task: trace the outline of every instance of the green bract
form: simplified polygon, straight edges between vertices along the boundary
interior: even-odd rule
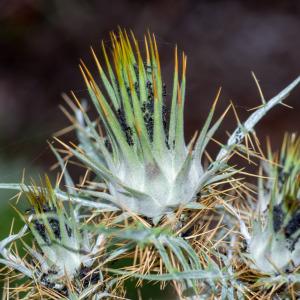
[[[255,215],[252,224],[252,231],[248,237],[246,233],[248,241],[248,256],[253,262],[252,267],[264,273],[275,273],[290,272],[298,268],[300,264],[300,177],[300,138],[293,135],[285,137],[280,155],[277,159],[271,153],[269,157],[270,163],[265,165],[267,179],[260,178],[259,183],[259,198]]]

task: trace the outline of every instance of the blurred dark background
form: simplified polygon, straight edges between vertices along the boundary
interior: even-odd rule
[[[171,1],[115,0],[111,1],[47,0],[0,0],[0,154],[2,159],[6,161],[22,158],[26,161],[24,167],[38,166],[49,167],[49,154],[45,141],[52,133],[69,124],[57,106],[62,103],[61,93],[73,90],[82,98],[85,94],[85,87],[77,67],[80,58],[85,58],[91,67],[89,47],[91,45],[99,51],[100,39],[104,39],[109,48],[108,32],[120,26],[133,29],[139,39],[143,39],[143,34],[148,28],[156,34],[161,54],[163,69],[168,83],[173,67],[173,48],[175,44],[188,54],[188,72],[186,118],[187,137],[200,127],[207,113],[218,87],[223,86],[222,99],[218,107],[219,114],[232,99],[242,117],[247,115],[246,110],[259,104],[258,92],[250,73],[253,70],[259,80],[266,98],[272,97],[294,79],[300,72],[300,0],[240,1]],[[283,131],[299,131],[300,88],[288,98],[287,103],[295,108],[293,110],[282,107],[275,108],[259,127],[260,136],[270,135],[275,142],[280,141]],[[231,114],[223,124],[223,129],[234,123]]]
[[[53,133],[69,124],[57,106],[64,103],[60,93],[74,90],[79,97],[83,97],[87,94],[77,66],[81,57],[91,66],[89,47],[91,45],[99,52],[101,39],[104,39],[109,49],[109,31],[117,29],[117,26],[133,29],[139,39],[143,39],[143,33],[148,29],[155,32],[160,50],[163,70],[170,92],[170,80],[173,67],[173,47],[177,43],[179,48],[187,53],[188,59],[187,101],[186,112],[186,133],[188,138],[202,125],[218,88],[223,87],[221,99],[216,113],[220,115],[231,99],[234,103],[242,120],[249,114],[246,110],[260,104],[259,94],[250,72],[254,71],[259,80],[266,99],[272,97],[290,83],[300,72],[300,0],[248,0],[243,1],[225,0],[188,1],[174,0],[149,1],[143,0],[81,1],[77,0],[0,0],[0,182],[6,182],[20,180],[23,167],[30,176],[48,170],[55,161],[45,142]],[[300,87],[290,95],[286,102],[294,108],[291,109],[281,106],[275,108],[257,128],[258,135],[263,142],[268,134],[275,146],[279,144],[285,131],[299,131]],[[224,122],[219,132],[219,137],[224,136],[225,131],[233,128],[235,122],[232,112]],[[6,214],[2,204],[7,203],[7,194],[1,193],[0,206],[2,214]],[[6,221],[0,232],[1,238],[9,226]]]

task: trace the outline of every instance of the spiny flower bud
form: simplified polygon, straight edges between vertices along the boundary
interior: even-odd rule
[[[88,232],[85,228],[81,228],[79,221],[74,214],[74,210],[71,206],[68,211],[62,203],[57,198],[47,176],[45,182],[45,187],[31,186],[28,192],[25,193],[32,207],[25,215],[20,214],[26,224],[20,232],[15,235],[11,235],[0,243],[0,253],[3,258],[0,262],[7,266],[20,272],[40,285],[40,289],[51,289],[55,292],[62,295],[67,295],[70,288],[80,292],[93,285],[98,284],[103,280],[101,270],[93,265],[97,256],[105,241],[104,236],[100,235],[96,236]],[[27,254],[26,258],[22,258],[12,252],[8,246],[9,244],[22,238],[29,229],[33,236],[35,246],[31,247],[24,243]]]
[[[253,217],[250,234],[248,238],[248,257],[252,262],[252,267],[263,273],[270,273],[277,274],[283,272],[291,272],[299,267],[300,263],[300,179],[300,138],[293,135],[289,136],[285,136],[279,158],[270,153],[269,158],[270,163],[264,165],[267,177],[267,180],[260,176],[259,183],[259,197],[256,212]]]
[[[171,111],[168,119],[165,102],[166,86],[162,79],[159,55],[154,35],[145,37],[144,49],[146,57],[142,58],[139,44],[132,33],[131,40],[125,31],[120,30],[118,36],[111,34],[113,64],[112,68],[103,43],[103,52],[107,67],[107,74],[103,69],[93,50],[91,50],[100,74],[102,90],[82,61],[80,67],[91,98],[98,112],[105,132],[104,136],[98,133],[95,123],[90,120],[83,107],[79,104],[80,109],[75,110],[77,117],[76,126],[80,143],[79,147],[68,149],[97,175],[106,182],[109,192],[114,198],[114,204],[124,210],[128,210],[134,213],[158,220],[167,213],[171,213],[180,207],[196,201],[198,192],[206,186],[217,181],[221,181],[229,177],[233,172],[224,161],[218,160],[210,168],[205,170],[202,164],[203,155],[207,144],[221,123],[225,113],[211,126],[215,103],[198,138],[196,134],[187,146],[184,139],[184,123],[183,118],[184,112],[187,57],[182,53],[182,73],[180,81],[178,62],[177,47],[175,51],[175,67],[171,101]]]

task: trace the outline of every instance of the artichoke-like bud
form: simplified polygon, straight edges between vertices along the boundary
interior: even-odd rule
[[[259,197],[256,212],[252,221],[250,235],[245,231],[245,236],[248,243],[248,256],[252,262],[251,267],[256,269],[263,273],[279,274],[280,273],[291,272],[299,267],[300,263],[300,138],[293,135],[285,136],[279,158],[271,154],[269,156],[270,163],[265,166],[267,180],[260,176],[259,183]]]
[[[103,235],[95,235],[82,228],[75,214],[74,208],[70,206],[70,209],[65,208],[61,201],[58,200],[47,177],[46,180],[46,187],[40,187],[32,186],[25,192],[32,207],[25,215],[20,214],[26,224],[18,234],[9,236],[0,243],[0,254],[4,258],[0,259],[0,263],[20,272],[28,278],[33,280],[39,287],[39,289],[51,291],[55,294],[67,296],[71,289],[80,295],[84,290],[88,297],[89,291],[93,292],[91,287],[96,285],[100,286],[103,279],[101,271],[94,264],[100,250],[104,246],[105,239]],[[24,243],[27,254],[24,258],[13,252],[9,244],[15,243],[23,237],[29,229],[34,240],[32,247]]]
[[[226,168],[226,164],[218,162],[208,170],[202,166],[202,159],[207,143],[219,126],[225,114],[223,115],[210,127],[216,101],[198,138],[194,137],[188,146],[184,139],[184,111],[186,76],[186,56],[182,53],[182,71],[179,77],[177,47],[175,51],[175,65],[174,78],[171,99],[171,110],[168,118],[165,100],[167,96],[166,87],[162,79],[159,55],[154,35],[145,37],[144,51],[140,51],[140,45],[132,34],[131,38],[124,32],[120,30],[118,36],[111,34],[113,66],[111,65],[103,43],[102,47],[107,67],[106,73],[93,51],[93,55],[100,74],[101,85],[97,83],[84,64],[80,66],[90,96],[99,114],[105,136],[98,133],[97,125],[89,119],[83,108],[77,110],[77,124],[80,146],[69,150],[95,173],[106,181],[110,193],[115,199],[115,204],[124,209],[151,218],[159,218],[167,213],[172,212],[180,206],[196,200],[196,195],[202,188],[216,180],[223,180],[231,175],[229,171],[220,175]],[[143,59],[142,52],[146,54]]]

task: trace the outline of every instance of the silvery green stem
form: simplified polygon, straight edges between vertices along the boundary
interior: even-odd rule
[[[246,134],[253,130],[255,126],[267,113],[271,109],[276,105],[282,102],[289,94],[300,82],[300,75],[295,80],[277,95],[263,105],[253,113],[250,116],[244,123],[242,126],[238,126],[228,140],[226,146],[221,149],[217,156],[216,161],[229,159],[228,158],[231,152],[232,147],[236,145],[241,143]]]

